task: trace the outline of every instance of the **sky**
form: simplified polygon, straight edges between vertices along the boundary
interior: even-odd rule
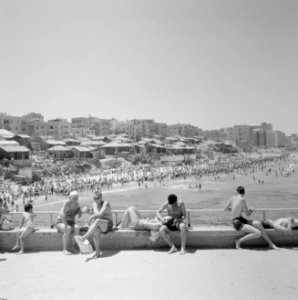
[[[101,118],[115,118],[122,121],[132,119],[152,119],[170,124],[187,123],[206,130],[230,127],[237,124],[258,125],[262,122],[272,123],[274,129],[283,131],[287,134],[298,132],[298,0],[293,0],[92,0],[0,0],[0,111],[20,116],[30,112],[42,113],[46,120],[58,117],[65,118],[95,116]]]

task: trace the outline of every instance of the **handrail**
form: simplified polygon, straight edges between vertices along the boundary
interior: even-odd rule
[[[191,225],[191,214],[196,213],[229,213],[221,209],[189,209],[186,211],[187,215],[187,219],[188,227],[192,226]],[[266,218],[266,212],[285,212],[289,211],[294,212],[298,212],[298,207],[293,207],[295,208],[258,208],[253,210],[253,212],[261,212],[263,220],[267,219]],[[38,211],[33,213],[36,215],[50,215],[51,222],[51,226],[54,224],[53,215],[57,214],[60,212],[58,211]],[[123,214],[126,210],[117,209],[116,210],[112,210],[112,213],[115,217],[116,224],[118,224],[119,214]],[[147,209],[149,210],[139,210],[141,214],[142,213],[156,213],[157,210]],[[15,215],[19,215],[23,213],[21,212],[12,212],[8,213],[12,216]],[[83,213],[83,215],[88,215],[88,213]]]

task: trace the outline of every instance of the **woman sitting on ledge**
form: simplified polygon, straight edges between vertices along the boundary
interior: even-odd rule
[[[149,230],[158,231],[162,225],[160,221],[156,218],[153,219],[145,218],[141,215],[137,208],[133,206],[129,206],[124,213],[121,221],[117,227],[119,230],[127,228],[137,230]]]

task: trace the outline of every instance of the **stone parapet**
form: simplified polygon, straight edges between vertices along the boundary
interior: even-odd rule
[[[234,230],[233,228],[229,227],[213,226],[215,227],[193,227],[188,229],[187,247],[200,249],[227,248],[234,248],[236,239],[240,238],[243,234]],[[165,242],[160,238],[154,242],[149,239],[150,235],[150,231],[139,231],[126,229],[128,230],[115,230],[107,234],[102,235],[102,239],[101,243],[102,249],[117,250],[148,249],[154,249],[163,248],[167,246]],[[26,251],[58,251],[62,250],[62,234],[58,233],[56,229],[41,228],[26,238],[25,243],[25,247]],[[273,230],[267,230],[270,237],[277,246],[286,247],[291,247],[298,246],[298,233],[294,232],[290,234],[280,233]],[[16,237],[16,230],[10,231],[0,231],[0,251],[9,251],[15,243]],[[248,242],[243,245],[249,247],[262,247],[267,245],[262,237]],[[179,232],[172,232],[173,242],[178,246],[180,243]]]

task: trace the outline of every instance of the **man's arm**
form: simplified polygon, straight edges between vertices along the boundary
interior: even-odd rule
[[[104,215],[109,209],[110,211],[110,205],[109,203],[105,201],[101,209],[99,210],[98,211],[97,206],[94,202],[93,206],[93,210],[94,214],[90,219],[91,220],[98,218],[101,218],[103,214]]]
[[[246,216],[250,216],[252,214],[253,210],[253,209],[250,208],[250,210],[247,206],[246,201],[245,199],[242,199],[242,203],[243,211],[244,212]]]
[[[164,220],[163,216],[160,214],[166,209],[167,205],[167,202],[163,204],[157,212],[156,215],[157,213],[157,217],[159,221],[163,222]]]
[[[224,208],[224,211],[231,211],[231,199],[233,198],[230,198],[227,202]]]

